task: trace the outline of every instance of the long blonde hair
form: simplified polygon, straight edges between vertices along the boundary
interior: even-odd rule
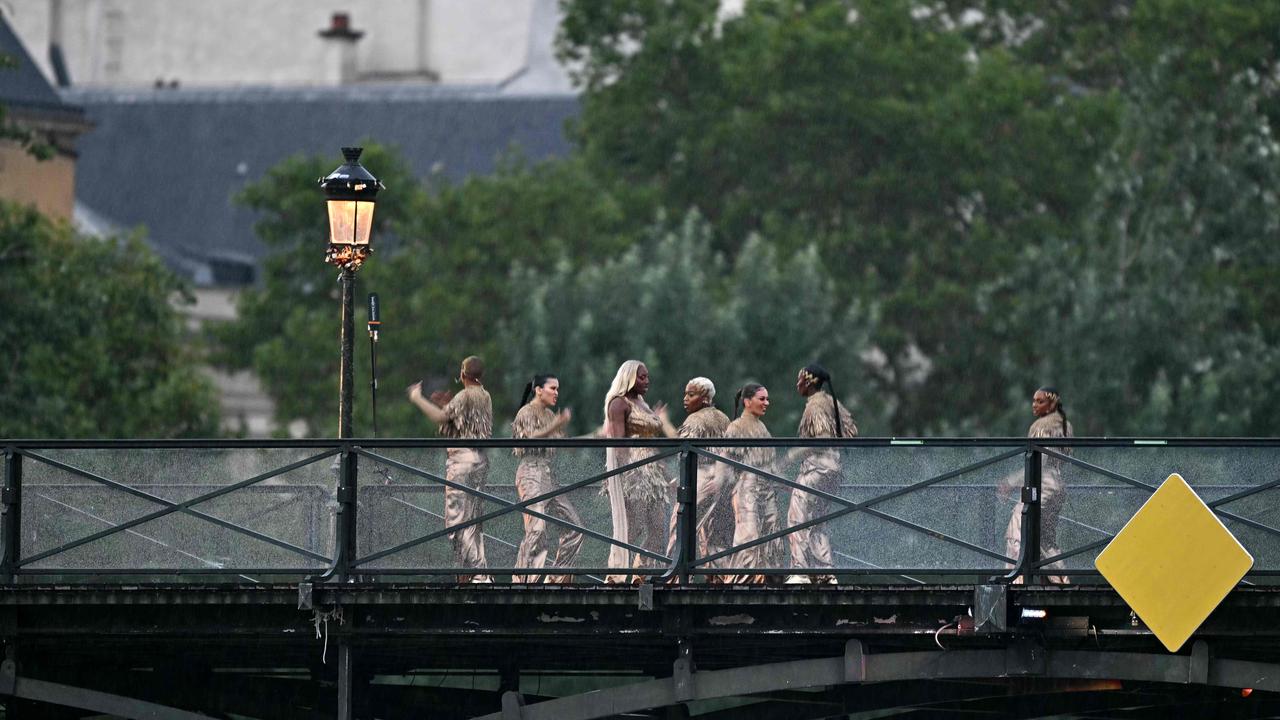
[[[604,414],[606,426],[608,421],[609,405],[613,399],[624,396],[630,392],[634,386],[638,375],[639,368],[644,365],[640,360],[628,360],[621,364],[604,399]]]

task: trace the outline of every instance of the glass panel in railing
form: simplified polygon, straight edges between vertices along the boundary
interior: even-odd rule
[[[502,491],[491,486],[489,459],[496,450],[460,450],[452,453],[441,447],[419,448],[381,448],[365,446],[372,454],[359,457],[356,572],[384,570],[421,570],[424,578],[444,580],[445,576],[430,571],[454,573],[465,567],[478,567],[487,563],[487,554],[498,549],[492,535],[493,523],[473,524],[455,533],[460,547],[469,551],[464,559],[459,560],[450,536],[444,533],[446,517],[452,518],[454,524],[465,523],[496,507],[485,500],[485,495]],[[445,479],[455,482],[460,488],[446,488]]]
[[[620,549],[611,553],[614,531],[610,497],[603,492],[606,485],[620,488],[622,515],[627,518],[630,543],[664,557],[670,540],[671,503],[676,466],[670,458],[656,457],[650,448],[630,448],[615,459],[620,463],[644,463],[610,481],[599,477],[607,471],[603,448],[525,448],[370,449],[374,456],[361,458],[359,570],[405,574],[429,571],[442,582],[487,579],[497,582],[536,583],[602,582],[610,560],[619,563],[616,582],[628,582],[628,567],[652,576],[665,570],[666,561]],[[484,516],[490,516],[457,532],[447,532],[446,517],[463,524]],[[466,488],[446,488],[445,479]],[[474,572],[483,565],[489,572]]]
[[[858,447],[843,451],[844,469],[843,492],[849,499],[868,505],[847,523],[849,567],[911,568],[921,570],[1003,572],[1016,557],[1016,533],[1012,545],[1005,536],[1010,517],[1018,513],[1018,499],[1023,480],[1023,455],[1019,448],[1003,446],[906,446]]]
[[[326,567],[333,553],[328,509],[337,478],[327,459],[314,460],[322,451],[301,448],[173,449],[51,450],[37,453],[52,463],[28,457],[24,465],[23,524],[23,568],[28,569],[132,573],[146,570],[309,569]]]
[[[579,583],[627,583],[666,572],[674,539],[673,508],[680,457],[666,455],[671,449],[638,447],[609,449],[592,447],[556,449],[545,469],[537,458],[524,457],[517,470],[523,498],[537,497],[534,493],[548,487],[577,487],[563,496],[568,507],[547,506],[541,511],[564,520],[575,513],[584,532],[578,533],[564,526],[546,525],[549,536],[541,540],[526,527],[521,539],[524,549],[520,565],[537,564],[536,547],[540,545],[547,554],[547,567],[561,569],[572,567],[596,571],[574,577]],[[601,479],[602,474],[632,464],[633,469]],[[646,554],[614,544],[615,539],[645,550]],[[536,531],[539,521],[525,516]],[[615,567],[615,573],[602,572]]]
[[[1151,448],[1161,456],[1160,468],[1179,473],[1217,514],[1227,528],[1254,558],[1253,571],[1280,571],[1280,490],[1272,485],[1280,482],[1280,447],[1273,446],[1193,447]]]
[[[1093,574],[1096,557],[1111,539],[1147,500],[1158,481],[1151,481],[1158,472],[1150,463],[1159,458],[1149,447],[1087,447],[1046,446],[1052,452],[1042,456],[1041,559],[1062,558],[1045,567],[1051,580],[1077,582],[1081,578],[1069,575],[1074,570]]]

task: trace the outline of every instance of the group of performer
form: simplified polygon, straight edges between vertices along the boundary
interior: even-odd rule
[[[835,583],[833,549],[822,518],[829,512],[826,494],[836,494],[842,474],[840,451],[833,447],[801,447],[790,450],[786,459],[801,464],[794,483],[817,492],[792,491],[785,521],[789,533],[729,554],[728,550],[780,532],[783,527],[774,483],[762,475],[700,455],[697,462],[696,533],[699,558],[714,558],[705,567],[751,569],[748,574],[708,574],[713,583]],[[716,386],[706,377],[695,377],[686,384],[683,400],[686,417],[678,428],[670,422],[664,403],[649,405],[645,398],[650,385],[649,371],[642,361],[628,360],[620,366],[604,399],[604,438],[772,438],[763,420],[771,403],[767,387],[749,382],[735,393],[732,420],[715,406]],[[609,497],[613,529],[607,567],[633,569],[635,573],[605,577],[612,584],[634,581],[657,570],[656,560],[616,543],[642,548],[653,555],[673,555],[676,539],[675,485],[660,462],[642,462],[660,452],[652,447],[610,447],[606,453],[607,470],[633,466],[608,478],[602,491]],[[492,401],[483,384],[484,363],[474,355],[463,360],[459,377],[464,388],[455,395],[440,391],[425,397],[421,382],[408,388],[408,397],[448,438],[485,439],[492,437]],[[830,373],[816,362],[799,370],[794,388],[806,401],[797,432],[798,438],[853,438],[859,432],[851,415],[835,396]],[[562,438],[572,415],[568,409],[557,410],[560,386],[557,376],[544,374],[532,376],[511,426],[514,439]],[[530,572],[512,577],[514,582],[569,583],[571,575],[542,572],[554,547],[545,518],[524,512],[524,534],[514,566]],[[521,501],[552,492],[557,486],[552,472],[552,448],[523,447],[512,450],[519,459],[515,483]],[[1061,480],[1062,460],[1047,456],[1042,474],[1042,541],[1048,555],[1057,554],[1056,527],[1065,495]],[[1057,391],[1045,386],[1033,396],[1031,437],[1071,437],[1073,433]],[[475,523],[448,535],[459,566],[477,573],[460,576],[460,582],[489,582],[481,524]],[[448,448],[445,479],[460,487],[483,490],[489,473],[485,453],[471,448]],[[481,515],[480,496],[445,485],[445,527],[466,523]],[[775,447],[747,446],[722,448],[724,458],[773,474],[779,465]],[[582,518],[565,494],[529,505],[530,510],[582,528]],[[553,568],[573,568],[584,536],[565,526],[554,548]],[[1006,551],[1014,558],[1019,551],[1021,504],[1013,511],[1006,534]],[[795,573],[782,578],[767,577],[759,571],[787,566]],[[1002,496],[1012,487],[1012,482],[1001,484]]]

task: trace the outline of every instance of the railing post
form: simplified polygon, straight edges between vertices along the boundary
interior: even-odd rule
[[[4,451],[4,483],[0,493],[0,514],[0,534],[3,538],[3,555],[0,559],[0,583],[11,584],[15,582],[21,555],[20,543],[21,539],[21,455],[16,448],[6,447]]]
[[[357,508],[358,456],[353,447],[344,444],[340,458],[340,465],[337,492],[337,513],[335,547],[336,553],[335,574],[339,582],[345,582],[350,574],[352,561],[357,557],[356,531],[357,525]]]
[[[677,498],[678,505],[677,526],[677,538],[680,545],[676,557],[676,574],[681,584],[689,584],[689,565],[691,560],[696,557],[697,547],[697,494],[698,490],[697,455],[691,448],[686,447],[681,456],[681,474]]]
[[[1025,456],[1024,481],[1022,492],[1023,511],[1022,530],[1023,556],[1026,560],[1023,566],[1025,584],[1034,584],[1036,573],[1036,565],[1041,557],[1040,539],[1041,535],[1041,497],[1042,457],[1039,451],[1029,447]]]

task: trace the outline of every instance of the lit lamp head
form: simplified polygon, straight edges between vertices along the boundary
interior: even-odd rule
[[[329,245],[326,254],[326,262],[356,271],[371,251],[370,239],[377,192],[384,187],[359,161],[363,148],[341,148],[346,161],[326,177],[320,179],[319,184],[326,196],[330,229]]]

